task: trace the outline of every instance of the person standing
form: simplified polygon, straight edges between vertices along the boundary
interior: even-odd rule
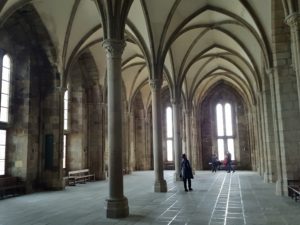
[[[192,169],[190,163],[185,154],[182,154],[181,170],[181,174],[180,174],[183,180],[184,186],[186,193],[187,191],[191,191],[193,190],[191,186],[191,179],[195,178],[193,176]],[[187,181],[188,183],[188,189],[187,186]]]
[[[213,152],[211,161],[212,165],[212,172],[215,172],[216,174],[217,168],[219,163],[217,155],[214,153]]]
[[[235,172],[232,166],[232,163],[231,154],[228,150],[227,155],[227,172],[230,173],[232,169],[233,172]]]

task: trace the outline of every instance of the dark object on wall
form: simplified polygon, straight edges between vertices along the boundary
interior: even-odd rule
[[[53,141],[54,139],[53,134],[49,134],[45,135],[45,149],[44,147],[45,151],[45,169],[48,170],[52,170],[53,168]]]

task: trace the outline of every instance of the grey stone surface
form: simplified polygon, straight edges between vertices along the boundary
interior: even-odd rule
[[[44,192],[6,199],[0,201],[0,225],[65,225],[69,224],[78,225],[134,224],[138,225],[155,224],[161,225],[165,224],[214,225],[241,225],[245,224],[258,225],[272,224],[279,225],[299,225],[300,217],[300,205],[289,198],[275,195],[275,185],[263,183],[262,178],[254,172],[238,171],[230,174],[222,171],[213,174],[209,171],[196,171],[195,178],[192,183],[194,191],[188,192],[184,191],[182,182],[174,182],[173,177],[174,171],[163,171],[168,185],[168,193],[153,193],[153,186],[154,172],[149,170],[144,172],[135,172],[124,177],[125,194],[128,198],[130,214],[128,218],[118,219],[107,219],[105,209],[106,199],[108,195],[108,181],[100,181],[68,187],[63,191]]]

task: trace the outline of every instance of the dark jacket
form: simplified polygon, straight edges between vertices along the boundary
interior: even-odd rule
[[[194,178],[193,176],[192,169],[190,165],[189,160],[185,159],[182,159],[181,166],[181,174],[182,178],[186,179],[190,179]]]

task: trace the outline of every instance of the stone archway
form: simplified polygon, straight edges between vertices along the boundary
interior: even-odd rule
[[[235,159],[238,169],[244,169],[251,170],[251,153],[250,144],[248,115],[247,108],[242,98],[234,88],[229,85],[225,83],[221,82],[211,89],[201,104],[200,111],[198,114],[200,117],[201,141],[201,145],[202,161],[203,169],[210,169],[209,161],[210,162],[212,153],[214,152],[218,154],[217,131],[216,108],[217,103],[229,103],[232,107],[232,119],[233,133],[232,137],[234,141],[234,147]],[[225,146],[224,151],[227,151]]]

